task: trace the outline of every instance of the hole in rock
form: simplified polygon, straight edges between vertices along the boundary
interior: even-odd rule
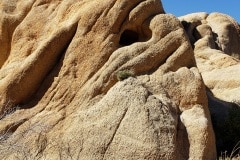
[[[190,23],[185,21],[181,21],[181,23],[186,31],[187,31],[191,24]]]
[[[130,30],[125,30],[122,34],[120,38],[120,40],[119,44],[123,46],[131,45],[132,44],[139,41],[139,36],[137,32]]]

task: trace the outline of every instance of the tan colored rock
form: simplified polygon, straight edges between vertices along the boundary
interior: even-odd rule
[[[2,66],[0,72],[0,93],[1,97],[0,106],[2,116],[0,122],[0,159],[7,159],[102,159],[195,159],[216,159],[215,140],[208,108],[205,87],[196,65],[192,48],[181,24],[176,17],[164,13],[161,2],[157,0],[126,0],[118,1],[107,0],[103,1],[95,0],[69,0],[57,1],[53,0],[11,1],[0,1],[1,19],[0,41],[5,45],[0,49],[4,54],[0,57]],[[13,21],[19,23],[8,23]]]
[[[229,55],[238,59],[240,58],[239,53],[240,55],[240,45],[239,47],[240,39],[239,24],[231,17],[227,15],[219,13],[213,13],[209,14],[200,12],[201,13],[195,13],[180,17],[179,16],[180,21],[184,24],[188,24],[185,28],[192,43],[194,43],[200,39],[205,37],[207,33],[207,35],[211,36],[215,43],[215,47],[211,46],[210,48],[216,49],[221,51]],[[199,47],[199,45],[196,46]],[[208,31],[205,30],[207,29]]]
[[[240,35],[239,28],[238,24],[234,19],[227,15],[218,13],[212,13],[207,17],[207,21],[208,23],[211,27],[214,33],[217,33],[217,38],[216,36],[218,46],[221,51],[222,51],[226,54],[230,55],[236,58],[240,59]]]
[[[240,64],[239,58],[240,52],[240,40],[239,27],[235,21],[230,17],[226,15],[218,13],[211,13],[213,14],[203,16],[203,13],[195,13],[193,14],[187,15],[179,18],[181,21],[188,22],[192,26],[196,26],[189,31],[188,31],[195,40],[194,45],[194,49],[197,65],[203,77],[204,81],[206,85],[213,93],[216,97],[222,100],[229,102],[233,102],[240,103],[239,91],[240,92],[239,84]],[[194,24],[191,23],[194,22]]]
[[[234,122],[226,123],[225,122],[229,115],[229,110],[235,107],[239,107],[240,101],[240,95],[239,97],[240,89],[240,62],[239,58],[240,52],[240,43],[239,24],[230,17],[224,14],[214,13],[207,15],[204,18],[203,13],[194,13],[196,14],[187,15],[179,18],[185,24],[193,27],[185,27],[189,36],[193,45],[197,64],[203,78],[204,82],[207,87],[207,91],[209,106],[213,120],[214,124],[215,131],[221,133],[217,133],[217,139],[216,143],[218,150],[219,155],[223,150],[225,151],[228,150],[229,154],[232,149],[229,145],[235,146],[237,142],[228,142],[225,137],[232,137],[232,139],[236,139],[239,137],[235,137],[230,133],[238,128],[229,128],[235,125]],[[224,133],[224,131],[227,128],[233,131]],[[236,117],[231,117],[232,120]]]

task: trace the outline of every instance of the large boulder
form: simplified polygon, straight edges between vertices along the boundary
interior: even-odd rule
[[[0,4],[0,22],[1,26],[0,35],[1,46],[0,67],[0,111],[1,115],[0,126],[0,159],[124,159],[179,159],[206,160],[216,159],[215,140],[209,112],[205,87],[196,65],[192,47],[179,20],[172,15],[165,14],[160,0],[90,0],[64,0],[60,1],[50,0],[20,0],[16,1],[2,0]]]
[[[240,29],[238,24],[234,19],[227,15],[218,13],[213,13],[209,14],[205,13],[193,13],[179,18],[185,27],[186,32],[187,32],[193,46],[197,65],[203,78],[205,84],[208,89],[207,92],[210,110],[214,122],[214,126],[217,137],[217,144],[219,153],[228,150],[229,154],[240,139],[239,132],[240,134],[239,121],[240,115],[238,115],[240,112],[240,64]],[[234,114],[230,113],[235,112]],[[234,115],[234,117],[230,116]]]
[[[204,82],[214,95],[216,97],[222,100],[229,102],[235,102],[240,104],[240,78],[239,76],[240,72],[239,67],[240,69],[240,37],[239,26],[236,21],[232,18],[226,15],[218,13],[213,13],[209,14],[205,13],[194,13],[179,18],[184,25],[187,32],[192,41],[191,41],[194,46],[194,51],[196,59],[197,65],[203,77]]]

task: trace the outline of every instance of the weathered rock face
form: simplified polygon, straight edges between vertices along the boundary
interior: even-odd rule
[[[240,110],[240,66],[240,29],[238,24],[235,20],[228,16],[223,14],[217,13],[208,14],[206,13],[196,13],[188,15],[178,18],[182,21],[194,47],[194,49],[197,65],[202,75],[205,84],[209,89],[208,93],[209,105],[211,112],[211,114],[215,122],[215,127],[219,130],[225,129],[228,127],[232,127],[227,124],[221,128],[218,127],[225,123],[224,122],[228,117],[229,109],[235,107],[239,108],[234,111]],[[219,152],[228,149],[225,145],[231,141],[228,139],[224,141],[225,137],[229,136],[233,142],[229,146],[233,148],[240,139],[239,133],[237,137],[228,134],[232,132],[240,133],[239,132],[239,126],[238,128],[233,128],[232,131],[227,131],[221,135],[218,133],[217,139]],[[232,118],[237,119],[239,115],[234,115],[237,117],[229,117]],[[231,125],[238,125],[231,122]]]
[[[239,76],[240,72],[239,67],[240,69],[240,38],[239,25],[230,17],[226,15],[218,13],[213,13],[208,15],[207,13],[194,13],[196,14],[187,15],[179,18],[180,20],[188,26],[184,28],[186,28],[188,33],[191,38],[194,45],[194,49],[197,65],[203,77],[204,81],[206,85],[213,93],[216,97],[222,100],[229,102],[233,102],[240,103],[240,98],[238,93],[240,92],[240,78]]]
[[[2,0],[0,4],[1,12],[0,22],[1,26],[0,35],[1,46],[0,63],[0,93],[1,97],[0,106],[0,111],[2,115],[0,123],[0,155],[1,159],[14,159],[18,158],[39,159],[177,159],[216,159],[215,142],[207,101],[205,87],[196,65],[192,48],[185,32],[179,20],[173,16],[164,13],[160,0],[121,0],[100,0],[64,0],[60,1],[52,0]],[[236,54],[234,50],[228,54]],[[226,46],[224,42],[223,48],[227,50]]]

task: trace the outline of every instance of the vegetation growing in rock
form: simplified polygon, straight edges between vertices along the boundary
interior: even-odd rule
[[[121,81],[130,77],[133,77],[134,76],[134,72],[130,70],[121,70],[123,71],[118,71],[116,75],[118,80]]]

